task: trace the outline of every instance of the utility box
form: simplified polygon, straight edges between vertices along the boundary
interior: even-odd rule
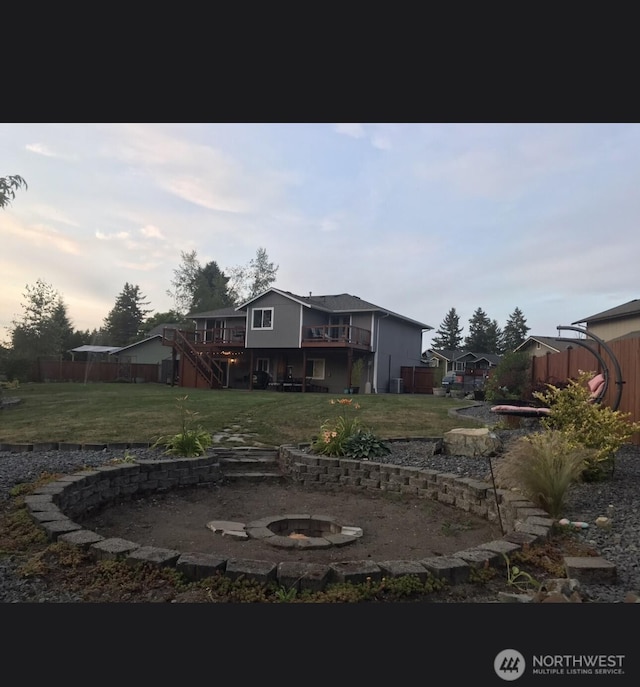
[[[390,381],[390,393],[399,394],[403,393],[404,389],[404,384],[402,378],[392,378]]]

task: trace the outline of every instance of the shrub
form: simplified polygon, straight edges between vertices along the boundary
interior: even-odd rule
[[[575,444],[562,432],[549,430],[522,437],[510,443],[501,460],[494,469],[494,476],[497,484],[504,488],[517,488],[534,503],[557,519],[561,513],[569,486],[582,478],[585,462],[593,452]]]
[[[593,450],[586,459],[582,477],[586,481],[598,481],[613,472],[616,451],[636,432],[640,431],[640,423],[630,422],[630,413],[623,413],[590,401],[590,392],[587,385],[588,380],[594,375],[590,372],[580,372],[578,379],[570,380],[564,389],[548,383],[546,392],[534,392],[534,396],[550,407],[551,413],[540,421],[543,428],[561,431],[573,446],[581,446]]]
[[[531,359],[528,353],[522,352],[509,352],[504,354],[500,362],[492,372],[485,386],[485,398],[490,401],[498,399],[528,399],[531,394]]]
[[[380,439],[374,434],[367,430],[362,430],[353,434],[345,441],[343,446],[346,456],[352,458],[368,460],[387,455],[391,452],[390,448]]]

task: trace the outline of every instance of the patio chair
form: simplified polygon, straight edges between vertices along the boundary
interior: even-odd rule
[[[544,417],[551,413],[551,408],[543,406],[539,407],[526,405],[506,404],[500,404],[491,407],[491,412],[500,415],[528,418]],[[607,375],[602,373],[598,373],[591,379],[587,383],[590,392],[589,399],[589,403],[600,403],[606,392],[608,384]]]

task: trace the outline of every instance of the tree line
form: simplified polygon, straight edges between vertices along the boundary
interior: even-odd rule
[[[185,328],[194,327],[190,314],[229,307],[234,307],[266,290],[275,280],[278,267],[269,260],[266,250],[260,246],[255,256],[247,265],[231,268],[228,275],[213,261],[201,265],[195,250],[181,253],[181,263],[174,273],[167,295],[173,298],[174,308],[168,311],[154,313],[138,285],[126,282],[99,329],[81,331],[73,328],[63,296],[52,285],[41,279],[32,285],[27,285],[23,294],[22,315],[13,321],[9,331],[9,346],[1,346],[0,371],[11,378],[24,378],[26,372],[39,357],[57,357],[70,360],[72,349],[87,344],[121,347],[147,338],[152,329],[160,324],[169,323]]]
[[[463,329],[460,325],[460,317],[454,307],[449,310],[436,332],[431,343],[431,348],[435,350],[446,350],[453,351],[463,349],[478,353],[488,353],[501,355],[513,351],[526,340],[530,328],[526,325],[526,320],[520,308],[516,307],[509,316],[504,328],[500,327],[496,319],[490,319],[486,312],[480,307],[475,310],[469,321],[469,327],[467,336],[463,336]]]
[[[247,265],[228,268],[226,275],[214,260],[202,265],[195,250],[181,253],[181,264],[174,271],[171,287],[166,293],[173,299],[174,306],[170,311],[153,313],[153,309],[146,308],[149,303],[138,285],[126,282],[99,329],[81,331],[74,329],[62,296],[52,285],[41,279],[25,288],[21,317],[13,321],[9,329],[10,341],[7,346],[0,344],[0,372],[11,379],[23,377],[34,361],[41,357],[54,356],[69,360],[71,349],[87,344],[121,347],[142,340],[159,324],[169,323],[188,328],[194,326],[189,314],[230,307],[234,307],[266,290],[275,281],[278,268],[269,259],[265,248],[259,247],[254,258]],[[14,201],[17,190],[28,188],[26,180],[18,174],[0,177],[0,209],[6,208]]]

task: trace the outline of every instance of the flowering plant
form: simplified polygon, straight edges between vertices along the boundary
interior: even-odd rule
[[[337,418],[325,420],[321,427],[321,433],[312,446],[313,450],[320,454],[331,456],[340,456],[345,455],[344,445],[349,438],[361,430],[359,418],[355,416],[355,412],[360,409],[360,405],[351,399],[345,398],[329,400],[332,406],[338,405],[343,412]]]

